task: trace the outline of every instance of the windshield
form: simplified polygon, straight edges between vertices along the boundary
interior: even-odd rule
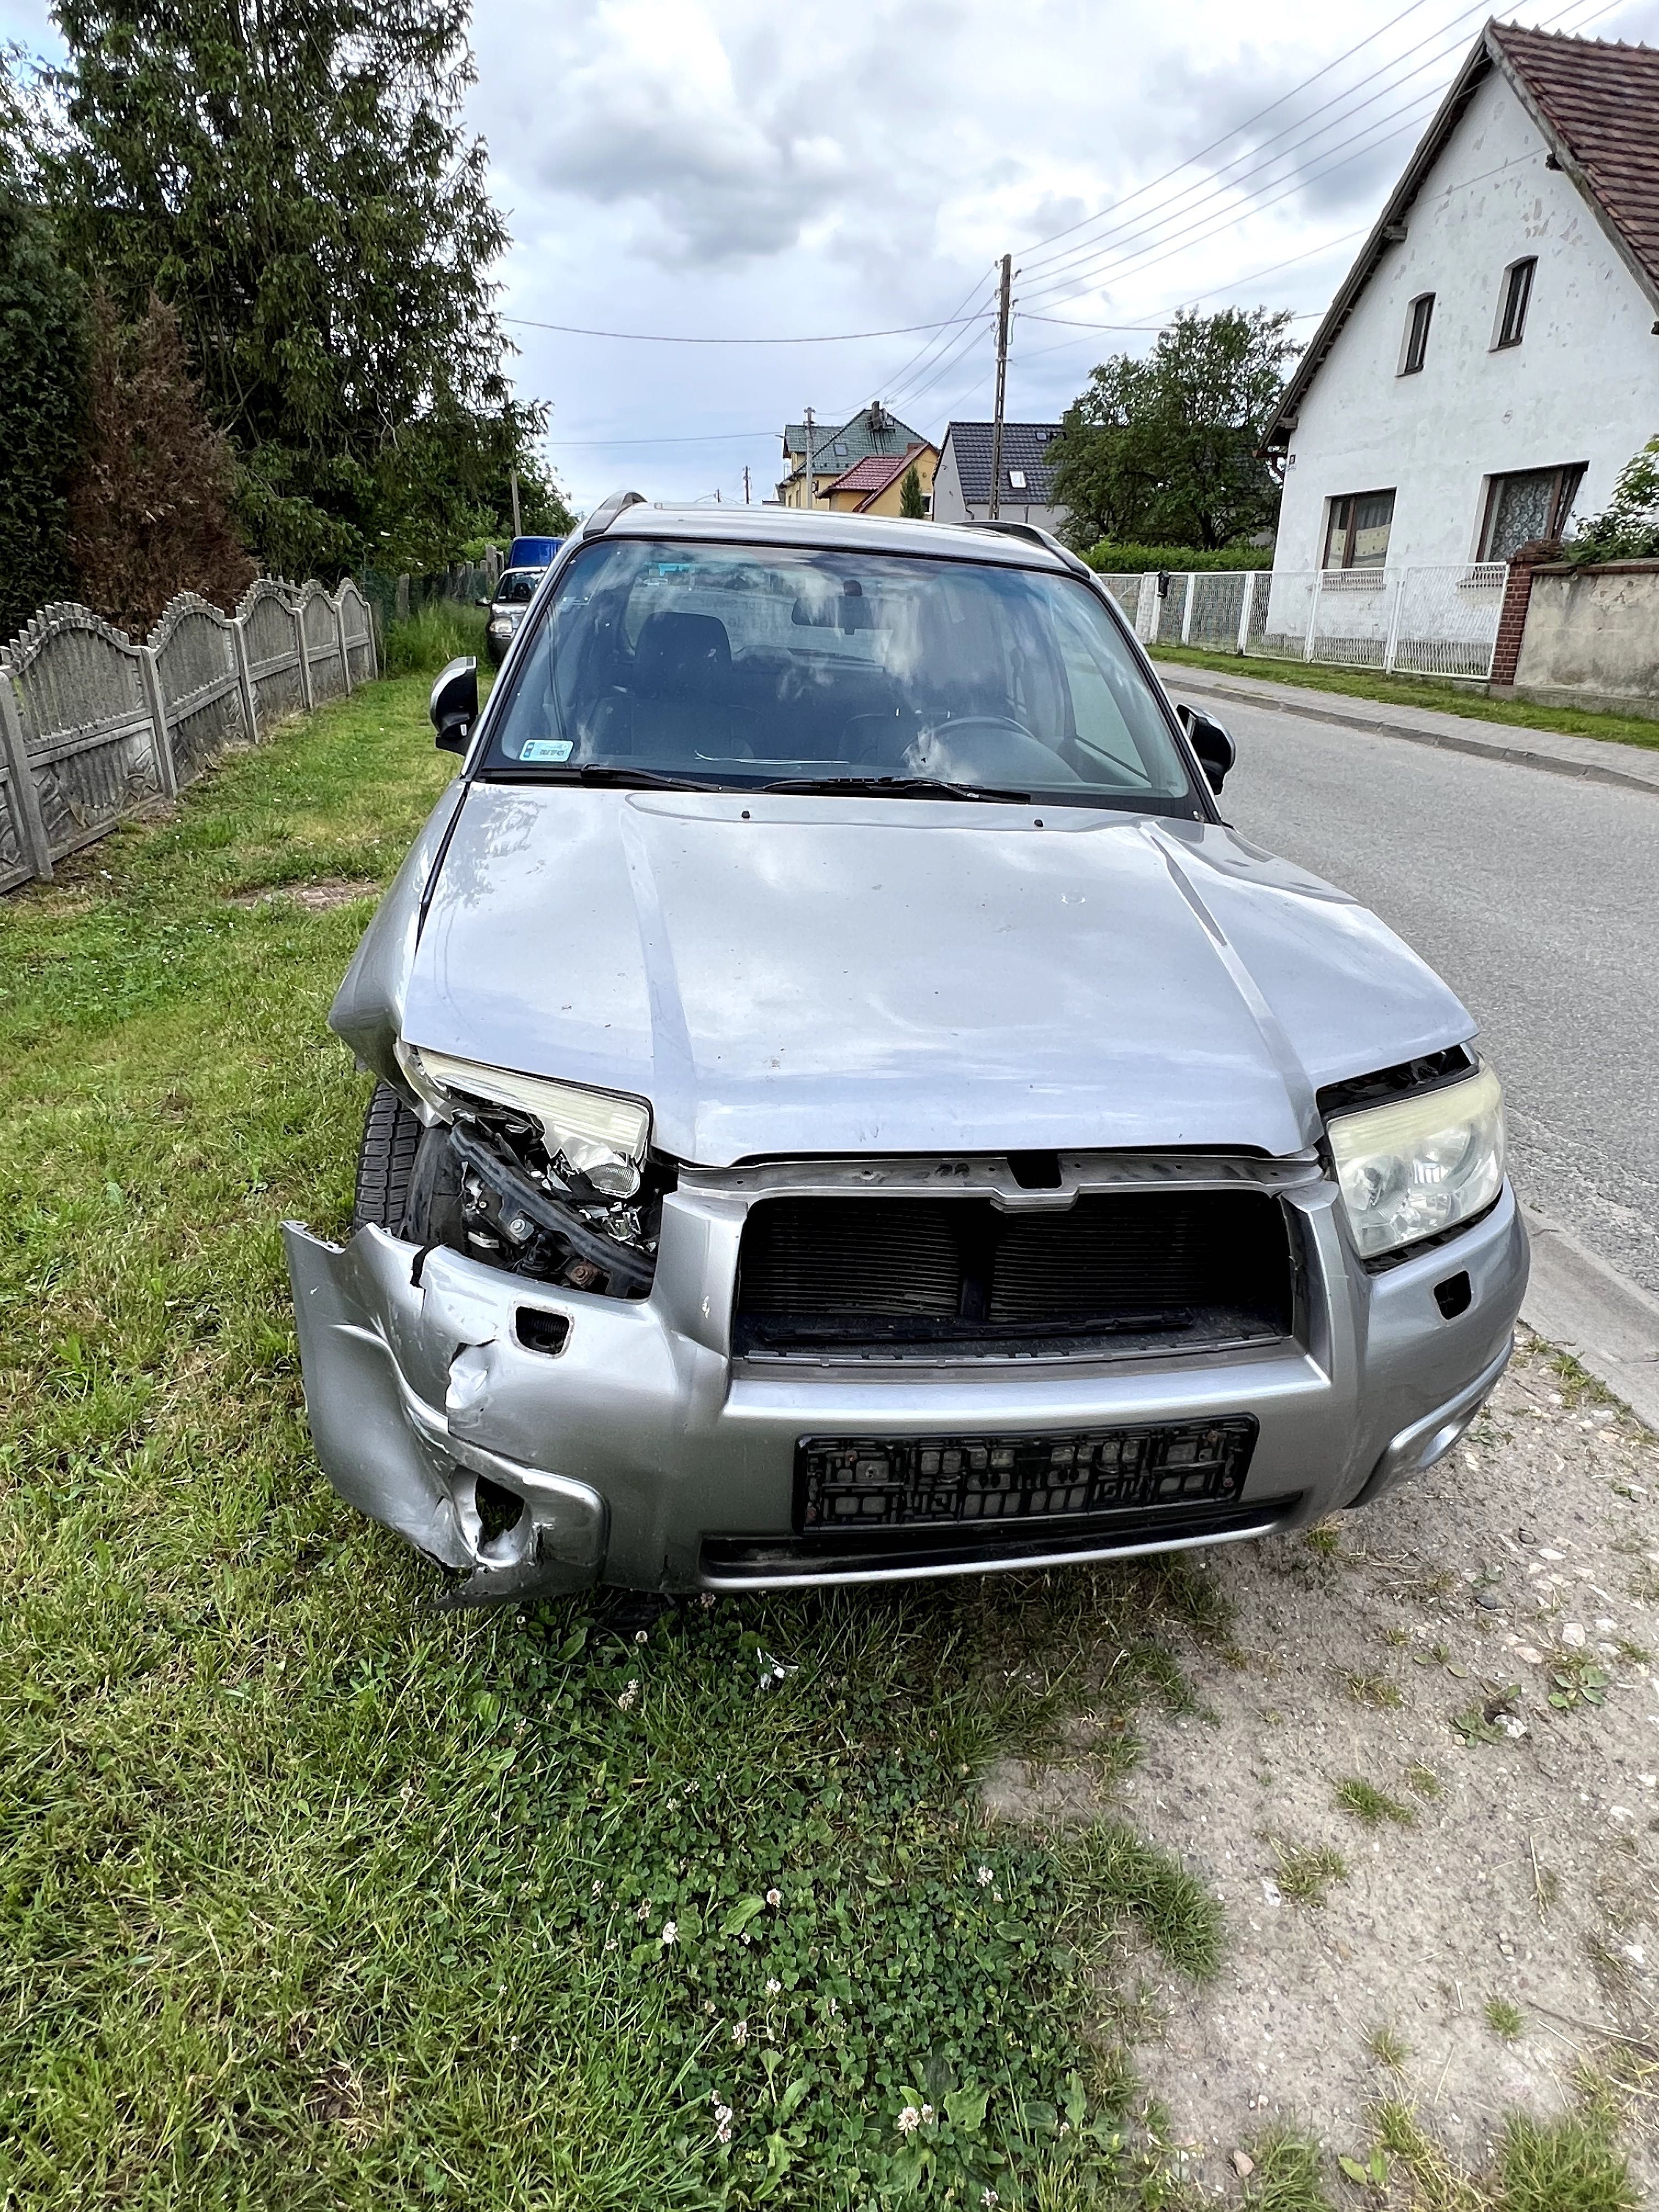
[[[497,605],[522,605],[529,601],[545,571],[539,569],[507,570],[500,577],[493,597]]]
[[[998,565],[838,551],[622,540],[585,550],[570,566],[539,622],[489,738],[482,773],[613,781],[675,781],[723,788],[840,783],[924,795],[935,788],[1196,814],[1193,787],[1157,702],[1109,612],[1084,581],[1061,574]]]

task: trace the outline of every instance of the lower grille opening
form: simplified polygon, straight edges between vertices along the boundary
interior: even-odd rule
[[[1186,1510],[1146,1509],[1118,1514],[985,1527],[917,1527],[858,1543],[838,1544],[820,1539],[708,1538],[701,1547],[701,1571],[708,1584],[728,1588],[845,1579],[866,1581],[1062,1564],[1187,1543],[1213,1541],[1266,1533],[1285,1523],[1302,1505],[1304,1493],[1293,1492],[1244,1504]]]
[[[748,1356],[848,1352],[892,1358],[982,1352],[1124,1352],[1273,1340],[1290,1331],[1292,1273],[1285,1213],[1277,1200],[1258,1190],[1154,1190],[1081,1196],[1064,1210],[1003,1211],[982,1198],[822,1197],[762,1200],[749,1213],[740,1258],[734,1348]]]

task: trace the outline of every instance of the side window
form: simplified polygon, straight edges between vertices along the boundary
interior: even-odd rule
[[[1421,372],[1425,363],[1435,301],[1434,293],[1425,293],[1414,299],[1409,306],[1399,374],[1405,375]]]
[[[1536,258],[1527,258],[1511,264],[1505,272],[1492,350],[1517,346],[1522,339],[1536,264]]]

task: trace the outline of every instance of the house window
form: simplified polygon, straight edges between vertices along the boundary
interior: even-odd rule
[[[1338,497],[1330,501],[1322,565],[1327,570],[1383,567],[1386,562],[1395,496],[1394,489]]]
[[[1565,526],[1585,470],[1584,463],[1539,470],[1495,476],[1490,479],[1479,556],[1482,562],[1508,562],[1522,545],[1534,540],[1558,538]]]
[[[1403,374],[1419,373],[1424,368],[1435,298],[1431,292],[1419,296],[1411,302],[1408,311],[1403,353],[1399,374]]]
[[[1536,263],[1535,258],[1526,258],[1510,264],[1505,274],[1493,350],[1519,345],[1522,337]]]
[[[1023,491],[1027,488],[1026,475],[1024,470],[1011,468],[1008,471],[1008,478],[1010,485],[1013,489]]]

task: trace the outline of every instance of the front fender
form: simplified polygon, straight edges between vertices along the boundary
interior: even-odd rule
[[[364,933],[330,1010],[327,1024],[353,1051],[360,1063],[404,1091],[408,1086],[395,1060],[393,1048],[401,1032],[408,979],[414,959],[427,891],[465,794],[466,786],[459,776],[447,787],[423,826]]]

